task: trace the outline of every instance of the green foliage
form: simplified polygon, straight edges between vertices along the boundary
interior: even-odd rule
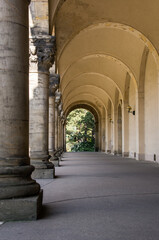
[[[74,110],[69,114],[67,118],[66,133],[66,147],[68,152],[73,151],[73,152],[90,151],[94,151],[95,147],[95,143],[94,132],[95,123],[93,115],[88,111],[84,109],[78,109]]]

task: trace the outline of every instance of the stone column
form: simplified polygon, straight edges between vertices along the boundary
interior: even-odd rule
[[[51,74],[50,77],[49,95],[49,154],[53,157],[55,149],[55,93],[57,89],[59,86],[60,78],[58,74]]]
[[[105,120],[104,116],[102,116],[101,123],[101,151],[104,152],[105,152]]]
[[[57,90],[55,93],[55,128],[54,128],[55,130],[54,135],[55,133],[54,137],[54,141],[55,139],[54,144],[55,148],[53,149],[55,150],[52,157],[50,158],[52,159],[50,159],[55,166],[55,167],[59,166],[59,154],[58,149],[59,151],[58,146],[58,108],[61,97],[61,93]]]
[[[95,152],[98,152],[99,150],[99,126],[98,122],[95,122]]]
[[[64,120],[63,127],[63,147],[65,153],[66,151],[66,120]]]
[[[58,133],[57,140],[58,144],[57,142],[58,150],[60,147],[60,136],[61,132],[60,127],[60,116],[58,114]]]
[[[55,149],[55,141],[54,137],[55,133],[55,97],[52,90],[49,93],[49,142],[48,140],[49,144],[49,155],[52,156]]]
[[[60,146],[64,151],[64,113],[62,109],[60,116],[61,119],[60,124],[61,133],[60,136],[61,136],[60,141]]]
[[[64,122],[65,121],[61,120],[61,128],[62,132],[61,139],[61,146],[64,152]]]
[[[61,92],[57,91],[56,90],[55,97],[55,148],[57,151],[58,147],[58,129],[59,131],[58,126],[58,122],[59,110],[59,106],[61,99]]]
[[[57,138],[58,134],[58,104],[56,100],[56,97],[55,99],[55,150],[57,150],[58,146],[57,144],[58,140],[58,136]]]
[[[30,166],[29,154],[29,107],[28,103],[29,98],[28,91],[29,86],[28,79],[28,69],[29,65],[28,60],[28,8],[29,0],[17,0],[7,1],[1,0],[0,7],[0,36],[1,34],[0,43],[1,48],[0,55],[0,221],[25,220],[32,220],[37,218],[42,199],[42,195],[40,192],[40,186],[35,181],[31,179],[31,174],[35,167]]]
[[[31,163],[36,167],[35,171],[33,175],[34,178],[54,178],[54,166],[49,160],[50,157],[48,151],[48,114],[49,92],[49,69],[52,65],[54,61],[55,47],[55,38],[51,36],[47,36],[43,37],[39,36],[40,37],[35,37],[30,40],[30,87],[29,91],[30,95],[30,132],[29,136],[30,144],[30,153]]]
[[[61,148],[61,133],[62,135],[61,128],[61,120],[62,106],[62,102],[60,102],[60,104],[58,106],[58,148]]]
[[[108,135],[107,134],[108,138],[108,147],[107,152],[110,153],[111,153],[111,129],[112,125],[111,127],[112,121],[112,119],[110,114],[108,114],[107,124],[108,130],[107,129]]]

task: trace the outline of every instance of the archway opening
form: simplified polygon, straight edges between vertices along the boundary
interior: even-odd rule
[[[66,124],[66,151],[69,152],[82,152],[86,151],[93,152],[95,151],[95,119],[92,113],[89,111],[83,108],[79,108],[70,112],[67,117]]]

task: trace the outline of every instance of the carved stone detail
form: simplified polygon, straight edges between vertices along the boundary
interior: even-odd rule
[[[57,90],[56,89],[55,96],[55,101],[56,105],[59,105],[61,100],[61,96],[62,96],[61,92],[60,92]]]
[[[55,37],[53,36],[40,36],[31,38],[30,39],[29,58],[30,62],[30,70],[37,70],[43,72],[48,72],[50,67],[53,65],[54,61],[55,51],[56,51],[55,46]]]
[[[49,91],[49,96],[55,96],[55,93],[56,91],[59,87],[60,79],[60,75],[58,74],[50,74],[50,78]]]
[[[63,105],[61,101],[59,105],[58,104],[58,109],[59,115],[61,115],[62,109],[62,107]]]

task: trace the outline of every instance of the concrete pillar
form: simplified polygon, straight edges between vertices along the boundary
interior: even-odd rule
[[[0,55],[0,133],[0,221],[25,220],[32,220],[38,218],[39,207],[41,206],[42,196],[40,193],[40,186],[30,177],[34,167],[30,165],[29,154],[28,156],[29,148],[29,113],[28,98],[29,100],[28,90],[29,86],[28,81],[28,58],[28,8],[29,0],[17,0],[7,1],[1,0],[0,7],[0,36],[1,34],[0,43],[1,48]]]
[[[55,149],[55,93],[57,89],[59,86],[60,78],[58,74],[51,74],[50,77],[49,95],[49,154],[53,157]]]
[[[29,136],[30,144],[30,153],[31,163],[36,167],[35,171],[33,175],[34,178],[54,178],[54,165],[49,161],[48,144],[48,120],[49,86],[49,69],[52,65],[54,61],[55,47],[55,38],[50,36],[40,37],[35,37],[30,39],[30,74],[29,78],[30,84],[29,88],[30,106],[30,132]]]

